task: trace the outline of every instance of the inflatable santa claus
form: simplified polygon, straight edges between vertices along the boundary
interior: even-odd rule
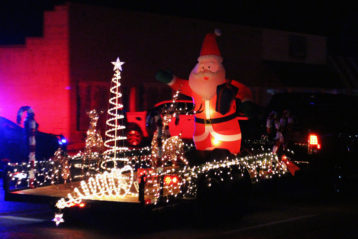
[[[212,150],[216,148],[228,149],[232,154],[238,154],[240,151],[242,137],[238,117],[238,107],[245,108],[245,104],[251,101],[252,95],[250,89],[246,86],[236,81],[226,80],[225,70],[222,64],[223,60],[216,42],[216,36],[221,35],[216,29],[215,33],[210,33],[205,36],[197,63],[191,72],[188,80],[180,78],[167,71],[159,71],[156,75],[157,80],[167,84],[175,91],[179,90],[181,93],[192,97],[195,108],[195,129],[193,139],[197,150]]]

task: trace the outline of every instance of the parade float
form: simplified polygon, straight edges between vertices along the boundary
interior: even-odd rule
[[[90,119],[84,150],[70,156],[60,147],[51,159],[40,161],[34,160],[31,153],[28,162],[23,163],[9,164],[7,168],[5,187],[7,200],[44,201],[53,204],[56,212],[53,221],[58,225],[64,221],[64,213],[69,209],[78,207],[85,208],[93,203],[99,207],[103,204],[118,204],[141,208],[155,208],[205,197],[206,202],[216,195],[227,201],[246,196],[243,187],[282,176],[289,172],[294,175],[296,169],[287,156],[272,152],[272,144],[266,139],[242,139],[237,112],[241,105],[245,109],[245,102],[250,101],[250,93],[247,87],[240,83],[226,80],[221,56],[216,44],[215,36],[212,32],[205,37],[200,57],[189,77],[189,82],[164,71],[158,72],[157,79],[171,86],[175,92],[171,105],[160,113],[156,128],[150,145],[142,148],[127,148],[125,141],[125,117],[123,111],[121,87],[122,63],[118,57],[114,63],[114,74],[111,81],[109,105],[107,116],[105,138],[104,140],[96,127],[100,114],[94,109],[87,113]],[[195,130],[193,143],[185,143],[179,135],[170,135],[167,130],[169,122],[175,119],[178,111],[177,104],[179,93],[185,94],[192,97],[195,108],[187,113],[195,116]],[[215,191],[220,187],[226,190]]]

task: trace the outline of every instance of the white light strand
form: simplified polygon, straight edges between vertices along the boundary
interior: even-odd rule
[[[61,198],[56,204],[56,208],[62,209],[73,206],[79,204],[84,200],[93,200],[97,199],[102,200],[117,198],[123,198],[129,194],[134,181],[134,173],[132,167],[127,165],[120,169],[114,169],[110,172],[105,172],[101,174],[97,174],[95,177],[91,177],[86,181],[81,181],[80,185],[80,189],[76,187],[73,191],[73,193],[67,195],[67,199]]]
[[[120,84],[122,66],[125,62],[121,62],[118,57],[116,61],[111,63],[114,65],[114,70],[115,72],[112,78],[112,85],[110,89],[110,92],[112,95],[109,101],[110,106],[107,112],[109,119],[105,122],[109,128],[105,133],[107,138],[104,144],[107,150],[103,153],[109,155],[114,154],[113,159],[118,159],[116,153],[126,151],[129,149],[123,145],[125,143],[119,143],[125,141],[127,136],[123,136],[121,133],[126,127],[118,122],[123,122],[124,117],[123,112],[123,105],[121,102],[122,94],[120,91],[121,82]],[[118,160],[124,161],[128,161],[127,157],[123,157]],[[114,161],[115,166],[117,161]]]
[[[243,177],[246,170],[254,183],[264,180],[272,179],[274,176],[281,177],[288,172],[287,163],[279,159],[278,155],[272,153],[270,149],[266,149],[261,146],[260,151],[247,156],[229,157],[202,164],[198,166],[189,166],[184,156],[182,161],[186,163],[180,166],[175,164],[170,167],[170,164],[159,171],[149,163],[153,160],[148,147],[141,150],[126,152],[128,159],[132,165],[131,169],[137,164],[145,168],[151,168],[151,172],[147,176],[148,179],[145,191],[146,197],[152,198],[151,203],[156,204],[162,189],[165,197],[176,198],[180,195],[192,196],[196,196],[196,181],[202,174],[207,178],[210,171],[221,180],[232,180],[231,171],[233,166],[238,168]],[[98,163],[97,168],[89,162],[80,160],[84,156],[79,154],[66,159],[73,162],[71,167],[76,168],[86,168],[98,172],[87,181],[83,181],[80,187],[76,189],[65,199],[59,202],[59,207],[69,207],[77,205],[84,199],[103,199],[114,200],[110,197],[125,197],[130,191],[130,184],[133,184],[133,170],[129,171],[119,180],[114,172],[98,173],[100,171],[109,171],[114,170],[112,162],[107,165],[103,165],[100,170]],[[36,165],[37,169],[36,180],[38,186],[50,183],[52,184],[60,182],[61,165],[53,161],[39,161]],[[25,180],[28,180],[27,173],[30,165],[25,163],[12,165],[12,171],[8,174],[12,182],[19,184]],[[181,181],[174,185],[164,185],[162,188],[159,179],[167,175],[178,175]],[[167,161],[175,162],[179,160],[177,150],[170,147]],[[101,157],[97,152],[92,157],[100,157],[105,162],[106,156]],[[193,145],[189,146],[185,144],[184,148],[193,148]],[[118,194],[118,188],[121,188],[121,194]],[[132,192],[137,194],[138,188]],[[177,140],[175,144],[182,145]],[[170,155],[170,151],[177,152]],[[97,158],[91,161],[98,162]]]

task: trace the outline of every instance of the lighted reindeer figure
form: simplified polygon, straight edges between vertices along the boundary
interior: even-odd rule
[[[97,124],[99,119],[99,115],[95,109],[87,112],[87,113],[90,119],[90,122],[89,127],[87,131],[86,143],[85,150],[85,155],[89,155],[94,152],[102,152],[103,150],[104,145],[102,137],[99,130],[97,130]]]
[[[169,123],[173,120],[179,120],[179,113],[177,107],[176,101],[178,98],[180,91],[176,91],[176,92],[173,96],[172,103],[168,109],[164,108],[163,107],[162,111],[154,116],[157,127],[157,129],[154,133],[151,145],[152,147],[152,156],[156,165],[162,165],[171,162],[173,166],[177,165],[178,161],[188,164],[187,160],[184,156],[184,143],[181,138],[180,134],[176,136],[171,136],[169,130]]]

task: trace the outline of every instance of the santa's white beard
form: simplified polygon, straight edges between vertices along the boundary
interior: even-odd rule
[[[203,99],[208,100],[215,96],[216,92],[217,86],[223,84],[225,81],[225,73],[221,72],[206,72],[194,73],[192,71],[189,77],[189,85],[192,90],[197,94],[201,96]],[[208,80],[205,80],[204,77],[208,77]]]

